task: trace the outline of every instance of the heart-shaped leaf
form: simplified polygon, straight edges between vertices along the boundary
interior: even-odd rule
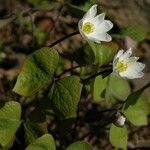
[[[126,103],[125,103],[123,108],[123,112],[129,121],[134,125],[139,126],[143,125],[147,125],[148,121],[148,118],[147,117],[150,111],[150,105],[149,105],[147,97],[140,91],[136,92],[130,95],[129,96],[126,101]]]
[[[46,116],[44,112],[41,108],[36,107],[33,111],[31,111],[29,115],[28,116],[28,117],[24,123],[25,135],[26,144],[27,142],[28,144],[32,142],[44,134],[48,133],[46,118]]]
[[[118,45],[114,43],[106,43],[108,44],[104,43],[106,44],[102,43],[104,44],[98,44],[90,41],[88,42],[93,51],[95,55],[95,63],[98,64],[103,65],[111,61],[112,61],[113,58],[117,51],[118,47]]]
[[[115,99],[118,100],[124,101],[129,95],[131,91],[130,86],[127,80],[124,79],[116,76],[113,74],[111,74],[111,75],[103,79],[102,76],[98,76],[95,78],[93,92],[93,96],[95,101],[99,102],[105,99],[110,102],[110,101]]]
[[[43,135],[43,136],[39,138],[28,146],[25,150],[56,150],[56,147],[55,142],[52,136],[53,135],[47,134]]]
[[[80,97],[81,92],[82,88],[82,84],[80,82],[80,78],[76,76],[69,76],[71,77],[66,77],[62,79],[55,82],[50,90],[49,94],[49,98],[51,102],[52,106],[52,107],[56,113],[61,118],[68,118],[75,117],[76,115],[77,108]]]
[[[85,142],[77,141],[79,142],[76,142],[70,145],[66,150],[93,150],[93,149],[90,144],[89,144]]]
[[[48,83],[50,83],[52,82],[52,78],[57,66],[59,59],[59,57],[57,52],[55,49],[47,47],[44,47],[28,56],[24,63],[23,67],[19,75],[13,91],[21,95],[26,96],[30,96],[38,91]]]
[[[111,143],[115,148],[120,149],[118,148],[122,149],[126,149],[127,145],[128,135],[126,126],[122,127],[118,127],[113,124],[112,123],[109,134],[109,139]]]
[[[0,146],[4,147],[8,145],[10,143],[11,143],[14,138],[16,132],[20,124],[21,110],[20,104],[16,102],[12,101],[10,101],[1,106],[0,111]]]

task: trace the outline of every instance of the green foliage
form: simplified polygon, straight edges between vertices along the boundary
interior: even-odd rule
[[[30,96],[38,91],[48,83],[51,83],[53,79],[52,78],[57,66],[59,59],[59,58],[58,54],[56,50],[52,48],[44,47],[28,56],[24,63],[23,67],[17,79],[17,81],[13,90],[15,92],[23,96]]]
[[[30,143],[37,139],[39,137],[43,135],[44,134],[48,133],[46,118],[46,116],[44,112],[41,108],[37,108],[37,107],[32,111],[31,111],[28,117],[24,123],[25,135],[25,137],[26,143]]]
[[[149,105],[147,97],[140,91],[136,92],[130,95],[129,96],[127,99],[125,104],[124,105],[123,112],[127,118],[132,124],[137,126],[146,125],[148,124],[148,119],[147,117],[150,111],[150,105]]]
[[[86,11],[84,11],[77,6],[67,3],[66,4],[67,8],[72,15],[78,18],[84,17],[83,16],[85,12]]]
[[[47,123],[46,122],[38,123],[33,121],[27,120],[24,124],[25,131],[25,135],[26,143],[30,143],[37,139],[39,137],[46,133],[48,133],[47,127]]]
[[[93,0],[87,0],[77,1],[73,1],[73,4],[71,0],[66,0],[65,3],[66,1],[66,5],[67,7],[69,12],[74,16],[78,18],[82,18],[85,13],[86,13],[93,4],[95,4]]]
[[[76,61],[79,65],[86,65],[94,63],[95,59],[95,55],[93,51],[89,45],[87,44],[85,45],[74,52],[72,53],[65,53],[65,57],[68,59]]]
[[[15,134],[20,124],[21,110],[20,104],[16,102],[12,101],[10,101],[8,102],[3,105],[1,105],[0,112],[0,146],[3,147],[8,146],[8,144],[9,144],[14,140]]]
[[[126,100],[126,99],[129,95],[131,91],[130,86],[127,80],[124,79],[120,77],[115,76],[117,75],[112,74],[110,78],[110,81],[108,87],[109,85],[108,89],[109,87],[109,92],[110,96],[111,96],[117,99],[122,101]]]
[[[54,7],[53,4],[55,1],[56,0],[41,0],[43,1],[39,0],[27,0],[29,4],[30,4],[36,7],[41,7],[39,8],[43,7],[43,10],[50,10]]]
[[[130,26],[132,27],[128,27],[122,30],[122,34],[130,37],[134,40],[139,41],[140,41],[144,40],[147,36],[147,29],[143,28],[145,27],[139,26]]]
[[[103,65],[110,62],[110,60],[111,62],[113,58],[117,51],[118,46],[117,45],[113,43],[107,44],[99,44],[89,41],[89,45],[90,45],[95,55],[95,63],[98,64]]]
[[[127,145],[128,137],[127,129],[126,126],[122,127],[118,127],[113,124],[112,123],[109,134],[109,139],[112,145],[116,148],[126,149]]]
[[[66,150],[93,150],[93,149],[88,143],[79,141],[77,142],[76,142],[70,145]]]
[[[56,147],[55,142],[52,136],[53,135],[47,134],[43,135],[43,136],[39,138],[28,146],[25,150],[56,150]]]
[[[95,78],[93,90],[93,95],[94,101],[100,102],[101,101],[105,99],[105,95],[107,82],[108,78],[104,78],[103,80],[102,76],[98,76]]]
[[[125,79],[118,77],[113,74],[111,74],[111,75],[103,79],[102,76],[98,76],[95,78],[93,90],[93,96],[95,101],[99,102],[105,99],[110,102],[111,102],[115,99],[123,101],[126,100],[126,99],[130,93],[131,90],[129,85],[128,81],[125,80]]]
[[[43,43],[44,43],[48,33],[47,32],[42,30],[40,27],[36,27],[34,31],[35,36],[37,44],[39,45],[43,45]]]
[[[55,82],[49,92],[49,98],[51,102],[52,106],[52,107],[56,113],[59,117],[65,119],[63,118],[68,118],[75,117],[76,115],[77,108],[81,93],[82,88],[82,84],[80,82],[80,78],[76,76],[69,76],[71,77],[66,77]]]

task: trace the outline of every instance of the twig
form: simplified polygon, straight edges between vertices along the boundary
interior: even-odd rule
[[[141,88],[140,90],[143,91],[149,87],[150,87],[150,80],[146,85]]]
[[[55,28],[56,24],[59,20],[59,18],[63,9],[64,5],[61,5],[59,11],[59,12],[56,18],[52,29],[50,30],[49,35],[50,35]]]
[[[109,70],[104,70],[97,73],[85,79],[82,79],[83,84],[84,83],[98,76],[99,75],[106,74],[104,73],[109,73],[109,75],[112,71],[112,69],[107,69]]]
[[[34,30],[35,28],[33,20],[32,15],[30,11],[28,11],[28,14],[30,18],[32,30],[32,45],[33,49],[35,46],[35,39],[34,36],[35,38],[34,34]]]
[[[73,70],[81,67],[83,66],[78,65],[76,66],[75,66],[71,68],[64,70],[63,72],[56,76],[58,78],[65,74],[66,73],[73,71]]]
[[[81,67],[95,66],[97,65],[94,64],[90,64],[86,65],[78,65],[71,68],[65,69],[63,72],[56,76],[58,78],[65,74],[74,70]],[[113,66],[111,65],[104,65],[99,68],[108,68]]]
[[[79,34],[79,31],[75,31],[75,32],[69,34],[61,38],[53,43],[49,45],[48,46],[48,47],[52,47],[65,40],[68,38],[73,36]]]

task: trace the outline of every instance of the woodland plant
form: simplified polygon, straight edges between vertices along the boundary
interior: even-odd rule
[[[22,130],[26,145],[26,150],[46,150],[55,150],[57,145],[58,149],[75,150],[93,150],[92,145],[77,138],[78,130],[77,130],[79,115],[79,109],[84,92],[91,93],[92,95],[93,102],[102,106],[101,113],[109,113],[108,117],[103,119],[107,122],[102,123],[98,120],[98,125],[103,127],[104,131],[106,126],[109,128],[109,139],[112,145],[117,148],[126,149],[128,140],[127,121],[136,126],[147,125],[148,121],[147,117],[149,113],[150,107],[146,97],[144,91],[149,85],[149,83],[137,91],[132,93],[128,80],[129,79],[142,78],[144,75],[143,70],[145,66],[142,62],[137,62],[139,58],[132,55],[132,50],[130,49],[126,51],[122,50],[116,51],[120,49],[113,45],[111,41],[115,34],[109,35],[107,32],[113,29],[113,23],[109,20],[105,20],[105,14],[103,13],[96,16],[97,10],[97,5],[95,4],[84,14],[83,18],[79,20],[78,27],[78,31],[70,34],[60,39],[48,46],[36,50],[27,57],[23,65],[13,89],[13,92],[23,97],[31,97],[42,91],[44,98],[37,98],[22,102],[11,99],[3,104],[0,109],[0,146],[4,149],[9,149],[14,141],[19,139],[19,130]],[[65,55],[58,53],[54,46],[66,39],[79,33],[87,42],[82,48],[82,53],[79,53],[81,61],[71,58],[71,63],[74,61],[77,65],[73,66],[69,69],[61,68],[60,63]],[[59,132],[59,139],[52,136],[51,132],[48,128],[55,116],[58,120]],[[128,29],[123,29],[124,32],[117,33],[117,37],[123,37],[130,34]],[[70,4],[66,5],[72,10],[80,11],[79,8]],[[139,39],[138,34],[132,34],[132,37]],[[134,27],[130,32],[134,33]],[[139,30],[135,30],[136,32],[140,32]],[[96,131],[100,129],[97,127]]]

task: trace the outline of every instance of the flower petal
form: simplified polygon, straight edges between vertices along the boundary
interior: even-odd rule
[[[119,74],[123,77],[130,79],[134,79],[143,77],[144,75],[144,73],[142,72],[145,67],[145,64],[144,64],[137,62],[133,62],[129,64],[127,65],[129,65],[126,71],[124,72],[120,72]]]
[[[83,17],[83,19],[86,19],[84,20],[89,19],[87,20],[94,18],[96,16],[97,10],[97,4],[96,4],[92,6]]]
[[[132,54],[132,49],[131,48],[127,50],[121,57],[121,59],[125,59],[130,57]]]
[[[111,21],[107,20],[105,20],[102,22],[97,19],[96,19],[92,21],[94,22],[93,23],[95,27],[95,32],[100,33],[105,33],[109,31],[113,26],[113,23]]]
[[[102,13],[98,15],[97,16],[90,20],[90,22],[94,23],[95,21],[95,25],[98,24],[102,23],[104,21],[105,17],[105,13]]]
[[[122,56],[124,52],[124,50],[119,50],[118,52],[114,57],[114,59],[118,58]]]
[[[85,38],[85,36],[82,30],[83,20],[81,19],[78,23],[78,25],[79,31],[82,37]]]
[[[108,34],[106,33],[100,34],[94,33],[96,34],[93,34],[89,36],[88,35],[88,39],[92,40],[98,43],[100,43],[100,41],[103,41],[108,42],[112,40],[112,37]]]

